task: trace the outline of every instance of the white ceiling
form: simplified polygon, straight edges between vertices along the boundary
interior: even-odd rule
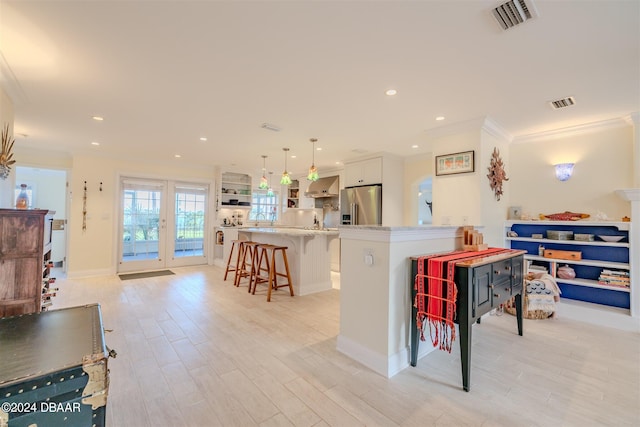
[[[534,1],[539,17],[503,32],[489,12],[500,1],[256,1],[0,1],[0,66],[3,86],[14,102],[16,145],[80,154],[91,153],[197,166],[229,165],[259,173],[263,154],[268,155],[267,168],[278,173],[284,168],[283,146],[292,148],[288,170],[302,173],[311,161],[311,137],[318,137],[316,163],[321,169],[368,152],[385,151],[407,156],[429,152],[429,130],[487,116],[514,139],[531,134],[625,116],[640,109],[640,1]],[[554,111],[547,102],[572,95],[577,105]],[[280,133],[260,128],[265,121],[281,127]],[[398,89],[395,98],[384,95],[388,88]],[[92,121],[93,114],[105,117],[103,122]]]

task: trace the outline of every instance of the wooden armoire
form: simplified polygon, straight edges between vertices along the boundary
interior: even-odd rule
[[[32,210],[0,209],[0,317],[6,317],[29,313],[41,312],[42,302],[43,284],[48,279],[51,255],[51,245],[53,212],[46,210]]]

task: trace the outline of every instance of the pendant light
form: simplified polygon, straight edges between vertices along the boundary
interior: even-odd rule
[[[293,182],[292,181],[287,170],[287,157],[289,149],[290,148],[282,148],[285,153],[285,168],[281,178],[280,183],[282,185],[289,185]]]
[[[269,187],[266,176],[265,177],[266,171],[266,160],[267,156],[266,155],[262,155],[263,161],[262,175],[259,186],[259,189],[265,190]]]
[[[318,140],[315,138],[311,138],[310,141],[311,142],[313,146],[312,151],[312,163],[309,169],[308,175],[307,178],[309,181],[316,181],[320,178],[319,177],[317,169],[315,165],[315,142]]]
[[[274,192],[272,187],[271,184],[273,172],[271,171],[269,171],[269,184],[267,194],[268,197],[272,197],[274,196]]]

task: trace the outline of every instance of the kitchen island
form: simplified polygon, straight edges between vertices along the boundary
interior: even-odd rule
[[[314,229],[279,227],[247,227],[238,229],[238,238],[242,240],[249,240],[269,244],[288,246],[287,255],[295,295],[306,295],[332,289],[331,274],[331,259],[329,245],[333,239],[337,239],[339,234],[337,230],[329,229]],[[278,265],[278,271],[284,271],[283,265]]]

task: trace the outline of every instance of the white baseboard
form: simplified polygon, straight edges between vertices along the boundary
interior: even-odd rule
[[[580,301],[566,299],[562,299],[557,305],[556,314],[559,318],[564,318],[596,325],[608,327],[631,332],[640,332],[640,318],[631,316],[628,310],[596,304],[588,303]]]
[[[296,295],[300,296],[309,295],[315,293],[326,291],[332,289],[332,284],[331,280],[326,280],[328,281],[317,282],[310,284],[305,284],[304,288],[304,292],[300,292],[300,286],[296,287],[296,283],[293,284]]]
[[[410,366],[410,350],[408,347],[388,357],[382,354],[375,352],[368,348],[342,335],[338,335],[337,342],[337,350],[371,369],[375,372],[387,378],[390,378],[399,372]],[[433,345],[421,345],[418,354],[418,360],[434,350]]]
[[[67,271],[66,276],[68,278],[82,278],[89,277],[108,276],[117,274],[115,268],[106,268],[108,269],[85,270]]]

